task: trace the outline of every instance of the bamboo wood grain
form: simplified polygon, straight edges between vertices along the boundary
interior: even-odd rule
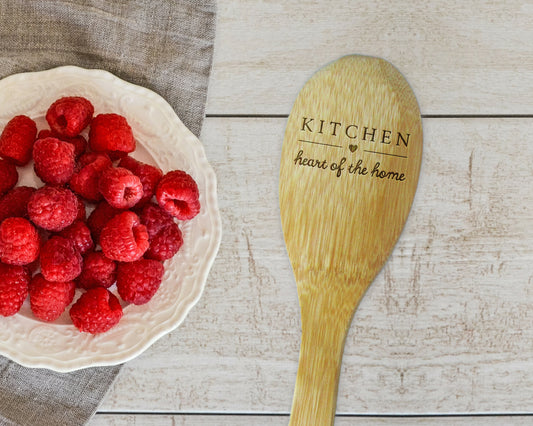
[[[287,249],[297,284],[302,320],[302,336],[300,357],[291,415],[291,425],[326,425],[334,422],[339,373],[345,338],[354,312],[365,291],[388,257],[406,221],[417,186],[422,150],[422,129],[419,109],[414,94],[401,74],[389,63],[380,59],[361,56],[347,56],[323,68],[310,79],[301,91],[289,116],[281,156],[279,196],[283,231]]]

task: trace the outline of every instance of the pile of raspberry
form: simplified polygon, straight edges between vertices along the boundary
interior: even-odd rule
[[[165,174],[157,167],[137,160],[129,155],[137,148],[133,133],[126,117],[112,113],[94,114],[94,108],[90,101],[82,97],[62,97],[51,105],[45,115],[49,128],[38,131],[36,123],[26,115],[16,116],[7,123],[0,136],[0,316],[16,315],[28,297],[33,316],[43,321],[56,321],[67,309],[75,327],[81,331],[95,334],[105,332],[117,324],[123,315],[121,301],[108,289],[115,285],[119,296],[125,303],[146,304],[160,288],[164,271],[164,261],[173,257],[184,243],[179,223],[194,218],[200,210],[198,185],[189,174],[176,169]],[[20,168],[32,162],[35,173],[44,184],[38,188],[17,185]],[[77,287],[82,293],[73,304]]]

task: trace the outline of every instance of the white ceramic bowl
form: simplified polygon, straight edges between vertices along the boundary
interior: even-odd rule
[[[165,172],[181,168],[197,181],[200,193],[201,211],[193,220],[179,223],[185,243],[172,259],[165,261],[165,272],[160,289],[149,303],[139,306],[123,304],[124,314],[119,324],[106,333],[95,335],[80,332],[72,325],[67,311],[54,323],[45,323],[34,318],[27,300],[19,313],[11,317],[0,317],[0,353],[20,364],[29,367],[41,367],[63,372],[89,367],[118,364],[133,358],[141,353],[160,337],[178,327],[201,296],[209,271],[217,253],[221,238],[221,222],[217,202],[215,173],[207,161],[202,144],[184,125],[167,102],[153,91],[126,82],[104,70],[89,70],[67,65],[50,70],[12,75],[0,81],[0,130],[14,115],[25,114],[36,120],[39,129],[48,128],[44,116],[51,103],[62,96],[84,96],[95,106],[95,114],[113,112],[126,116],[138,145],[133,157],[159,166]],[[33,164],[18,169],[21,176],[18,185],[40,186],[44,184],[33,174]]]

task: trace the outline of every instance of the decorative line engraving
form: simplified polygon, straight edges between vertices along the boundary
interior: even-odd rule
[[[407,159],[407,156],[395,154],[388,153],[375,151],[368,150],[364,150],[364,152],[379,154],[393,156]]]
[[[303,142],[306,143],[322,145],[327,146],[341,148],[343,147],[341,145],[329,144],[320,142],[305,140],[300,139],[299,142]]]

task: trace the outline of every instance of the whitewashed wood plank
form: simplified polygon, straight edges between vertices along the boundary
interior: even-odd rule
[[[208,114],[288,114],[299,90],[315,71],[327,63],[347,54],[362,54],[381,57],[390,61],[403,73],[414,89],[424,114],[533,114],[531,96],[533,89],[533,4],[516,0],[430,1],[392,0],[375,2],[360,0],[345,1],[287,0],[282,2],[267,0],[219,0],[214,61],[207,108]]]
[[[132,414],[128,415],[98,414],[89,422],[88,426],[128,426],[132,425],[153,426],[269,426],[286,426],[288,422],[288,416],[252,415],[139,415]],[[501,425],[514,426],[531,425],[533,418],[528,416],[498,416],[492,417],[483,416],[479,417],[454,417],[402,418],[396,417],[388,418],[366,417],[336,417],[335,426],[362,425],[376,426],[407,425],[424,426],[428,425],[435,426],[460,426],[464,425],[473,426],[482,426]]]
[[[120,415],[106,414],[104,415],[96,414],[87,426],[128,426],[132,425],[147,426],[253,426],[275,426],[282,425],[286,426],[288,422],[288,417],[282,416],[257,416],[235,415],[138,415],[134,414],[128,415]]]
[[[424,120],[425,144],[421,177],[410,218],[394,252],[361,303],[347,339],[338,398],[338,413],[389,414],[501,413],[530,412],[533,395],[533,267],[533,190],[533,146],[527,136],[533,132],[533,119],[428,119]],[[290,409],[299,350],[299,312],[295,285],[282,238],[277,195],[279,162],[285,119],[207,119],[202,137],[207,154],[218,176],[220,205],[224,229],[222,245],[202,298],[179,329],[161,339],[140,357],[126,364],[102,405],[102,411],[287,413]]]

